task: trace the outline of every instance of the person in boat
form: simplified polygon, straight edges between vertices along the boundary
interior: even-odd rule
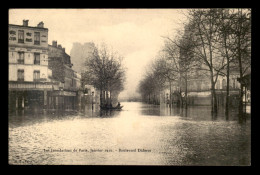
[[[119,101],[117,107],[120,107],[120,103]]]

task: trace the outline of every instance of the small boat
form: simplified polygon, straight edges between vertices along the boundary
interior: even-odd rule
[[[100,108],[103,110],[120,110],[124,107],[122,106],[110,107],[106,106],[108,107],[104,106],[101,106],[100,104]]]

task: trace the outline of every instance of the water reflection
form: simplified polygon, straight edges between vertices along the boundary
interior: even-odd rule
[[[227,121],[223,111],[220,110],[217,115],[212,118],[210,107],[189,107],[187,110],[173,107],[151,105],[140,103],[130,102],[121,104],[125,107],[120,111],[100,111],[97,105],[92,110],[92,106],[87,106],[79,111],[18,111],[9,115],[9,163],[14,164],[93,164],[104,165],[108,164],[117,165],[220,165],[250,165],[251,157],[251,142],[250,138],[251,134],[251,121],[249,116],[245,123],[240,123],[234,112],[231,112]],[[112,150],[112,152],[80,152],[62,153],[58,152],[52,153],[42,151],[45,149],[104,149]],[[151,152],[119,152],[119,149],[142,149],[151,150]]]

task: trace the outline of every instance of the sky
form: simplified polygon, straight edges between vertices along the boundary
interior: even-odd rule
[[[39,22],[43,21],[44,27],[49,29],[48,36],[48,42],[50,45],[54,39],[65,48],[67,53],[70,54],[73,43],[78,42],[82,44],[89,42],[93,42],[98,45],[105,43],[110,46],[121,55],[124,57],[123,64],[127,68],[125,90],[120,93],[120,97],[135,96],[136,95],[136,89],[145,72],[147,65],[155,58],[157,53],[162,47],[164,42],[162,36],[174,36],[177,30],[183,27],[182,22],[186,19],[184,14],[186,10],[184,9],[9,9],[9,24],[13,24],[22,25],[24,19],[29,20],[29,26],[36,26]]]

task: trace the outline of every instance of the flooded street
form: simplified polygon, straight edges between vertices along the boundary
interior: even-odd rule
[[[240,165],[251,165],[251,122],[250,117],[243,123],[239,123],[236,115],[232,115],[227,119],[221,112],[215,117],[211,117],[210,112],[210,107],[191,107],[186,112],[175,108],[171,109],[161,106],[150,105],[138,102],[122,102],[123,107],[123,111],[113,111],[101,114],[97,108],[92,112],[91,107],[87,107],[84,111],[77,112],[57,113],[52,112],[32,113],[27,113],[23,111],[9,116],[9,164],[33,164],[42,165],[46,164],[57,165],[163,165]]]

